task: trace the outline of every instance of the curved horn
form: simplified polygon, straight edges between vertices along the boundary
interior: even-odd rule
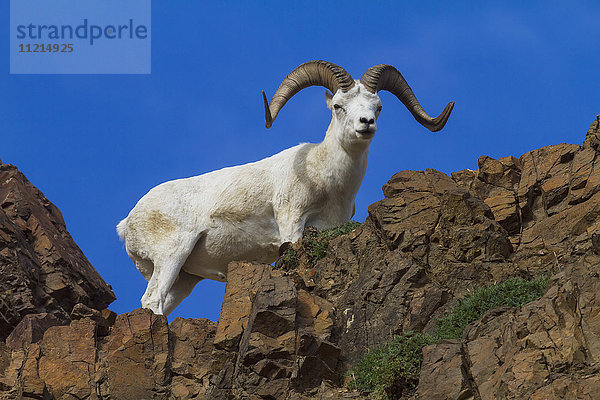
[[[419,123],[433,132],[441,130],[449,117],[454,105],[454,101],[450,102],[439,116],[435,118],[430,117],[422,107],[408,84],[399,71],[394,67],[390,65],[381,64],[369,68],[363,75],[360,81],[370,92],[375,93],[381,90],[386,90],[397,96],[400,101],[405,105]]]
[[[335,94],[340,88],[344,93],[351,89],[355,83],[350,74],[341,67],[328,61],[316,60],[318,61],[310,61],[302,64],[295,69],[284,79],[274,95],[269,106],[264,90],[263,97],[265,109],[265,124],[266,128],[270,128],[279,112],[290,98],[304,88],[317,85],[325,87]]]

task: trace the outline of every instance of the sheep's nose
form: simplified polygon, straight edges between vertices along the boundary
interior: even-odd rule
[[[368,119],[365,117],[361,117],[360,120],[360,122],[368,125],[375,123],[374,118]]]

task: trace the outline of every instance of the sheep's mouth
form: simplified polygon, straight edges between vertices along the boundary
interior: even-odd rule
[[[362,130],[356,130],[356,134],[357,133],[359,137],[364,138],[369,138],[374,136],[375,132],[374,130],[366,129]]]

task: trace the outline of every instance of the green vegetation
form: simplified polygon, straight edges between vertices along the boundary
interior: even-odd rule
[[[438,340],[447,339],[460,339],[464,328],[470,323],[479,319],[486,311],[499,307],[518,307],[537,299],[543,295],[547,287],[549,277],[543,276],[531,281],[527,281],[520,278],[511,278],[501,283],[495,284],[488,287],[476,289],[473,293],[467,296],[456,305],[447,316],[441,318],[436,321],[436,330],[434,334]]]
[[[353,379],[351,386],[359,391],[372,394],[375,398],[389,400],[398,399],[402,396],[411,394],[417,386],[422,360],[422,348],[427,345],[436,343],[443,339],[460,339],[464,329],[468,324],[477,320],[486,312],[497,307],[518,307],[541,297],[546,290],[549,278],[544,276],[531,281],[527,281],[520,278],[512,278],[506,281],[483,288],[479,288],[458,302],[448,315],[436,321],[436,329],[432,334],[416,333],[405,333],[397,337],[390,342],[370,352],[348,372]]]
[[[361,225],[359,222],[354,221],[350,221],[341,226],[319,232],[315,230],[307,230],[302,239],[303,246],[312,265],[326,256],[329,244],[331,240],[339,236],[349,233]],[[289,247],[282,256],[283,263],[289,267],[296,267],[299,261],[299,253],[291,247]]]
[[[339,227],[326,230],[318,233],[308,232],[303,238],[303,243],[313,264],[326,256],[330,241],[337,237],[348,233],[360,226],[360,223],[352,220]]]
[[[290,246],[283,254],[281,257],[283,264],[289,267],[293,267],[297,266],[298,262],[299,261],[297,252]]]
[[[398,399],[399,394],[412,392],[417,385],[422,361],[422,347],[437,342],[432,336],[420,333],[404,333],[387,344],[370,352],[356,365],[350,370],[350,375],[353,379],[352,388],[364,393],[371,393],[381,399]]]

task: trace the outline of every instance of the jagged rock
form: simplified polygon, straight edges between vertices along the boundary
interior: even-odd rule
[[[209,376],[216,374],[223,363],[222,353],[214,348],[213,341],[217,324],[207,320],[186,320],[178,318],[169,326],[165,317],[154,315],[151,311],[141,309],[118,316],[108,336],[102,337],[97,335],[99,324],[91,317],[82,317],[65,326],[53,326],[46,329],[42,339],[37,342],[33,340],[12,348],[12,353],[0,345],[0,371],[0,398],[20,398],[24,397],[58,399],[65,398],[88,398],[147,399],[154,398],[193,399],[202,397],[209,384]]]
[[[325,380],[339,384],[340,376],[336,373],[340,350],[331,340],[333,306],[326,300],[311,294],[305,290],[295,272],[289,273],[275,269],[268,265],[247,263],[233,263],[229,265],[227,287],[214,346],[234,353],[228,359],[206,394],[206,399],[254,398],[293,399],[308,391],[318,389]]]
[[[31,344],[39,342],[42,338],[45,331],[52,326],[62,325],[63,322],[51,314],[45,313],[40,314],[32,314],[26,315],[11,333],[6,340],[6,344],[13,349],[19,349]]]
[[[91,308],[102,310],[115,299],[112,289],[102,279],[88,261],[69,235],[60,211],[13,166],[0,163],[0,256],[0,339],[5,339],[26,314],[48,313],[52,314],[64,323],[68,323],[71,310],[78,303],[82,303]]]
[[[584,146],[588,146],[592,148],[597,151],[600,151],[600,115],[598,115],[595,120],[591,125],[586,135],[586,140],[585,138]]]
[[[334,340],[341,347],[342,371],[362,357],[368,349],[384,343],[403,331],[420,331],[430,329],[433,317],[443,312],[452,298],[462,296],[477,283],[506,279],[519,268],[509,261],[513,250],[509,235],[494,219],[493,213],[483,200],[475,196],[446,175],[434,170],[421,171],[403,171],[393,176],[383,189],[386,198],[370,206],[367,221],[352,234],[332,241],[327,257],[313,265],[304,256],[304,239],[292,246],[300,261],[294,269],[301,278],[308,290],[332,303],[337,312],[334,324]]]
[[[468,382],[463,375],[462,364],[461,346],[459,341],[447,340],[435,345],[430,345],[423,348],[423,360],[420,378],[420,383],[415,397],[422,399],[433,399],[464,400],[473,398],[473,394]]]
[[[77,303],[73,308],[70,315],[71,320],[76,320],[84,318],[89,318],[97,323],[97,330],[96,334],[99,336],[105,336],[109,333],[109,329],[115,324],[117,315],[113,312],[107,309],[100,311],[92,309],[81,303]]]
[[[141,309],[117,316],[113,324],[100,312],[81,305],[74,307],[70,325],[50,326],[61,322],[47,314],[29,315],[10,336],[10,348],[0,347],[0,365],[7,365],[0,373],[0,398],[17,398],[24,396],[43,398],[191,399],[259,398],[294,399],[309,392],[317,393],[325,382],[334,387],[340,383],[337,367],[340,349],[330,341],[333,325],[331,304],[299,287],[291,276],[268,265],[233,262],[228,273],[230,279],[223,306],[242,299],[241,307],[224,309],[219,324],[206,320],[176,319],[168,326],[166,317],[154,315],[150,310]],[[232,325],[240,329],[231,335],[239,340],[223,339]],[[240,320],[247,321],[237,326],[231,322]]]
[[[595,398],[600,392],[600,306],[598,302],[600,294],[600,263],[590,264],[585,263],[567,268],[553,277],[547,292],[540,300],[528,304],[518,309],[504,309],[492,310],[480,320],[468,326],[460,344],[430,346],[427,350],[418,393],[418,398],[457,398],[457,388],[467,388],[476,392],[475,398],[488,399],[521,399],[525,398],[538,399]],[[448,378],[448,385],[435,385],[435,379]],[[462,374],[451,372],[463,370]]]
[[[208,379],[223,369],[226,359],[230,356],[226,352],[215,349],[213,345],[217,323],[204,319],[188,319],[176,318],[170,325],[170,330],[175,336],[171,362],[171,370],[170,399],[192,399],[203,398],[210,383]]]
[[[311,264],[302,240],[292,246],[299,263],[290,268],[279,260],[278,265],[285,269],[295,269],[309,291],[329,300],[336,310],[333,340],[340,345],[342,370],[358,360],[367,350],[390,340],[396,334],[407,331],[428,331],[433,329],[432,321],[446,312],[457,299],[465,295],[471,288],[517,276],[528,278],[559,271],[570,265],[598,260],[600,229],[600,171],[595,161],[596,152],[586,146],[560,144],[525,153],[521,158],[507,157],[497,160],[481,156],[478,171],[463,170],[449,176],[433,170],[399,172],[383,188],[385,199],[370,206],[368,218],[362,226],[350,235],[332,241],[326,258]]]
[[[56,237],[27,228],[32,217],[11,201],[0,203],[0,240],[10,245],[0,252],[0,273],[6,265],[28,265],[27,273],[12,276],[11,287],[1,280],[0,307],[5,326],[15,326],[25,314],[47,311],[24,318],[5,344],[0,341],[0,398],[30,398],[285,399],[356,399],[365,397],[342,386],[349,367],[371,349],[390,340],[397,334],[409,331],[431,332],[434,322],[473,288],[516,276],[530,278],[553,273],[548,290],[542,298],[517,309],[503,308],[492,310],[466,329],[460,341],[446,341],[426,347],[416,399],[533,399],[596,398],[600,392],[600,218],[599,116],[591,127],[583,146],[562,144],[531,151],[518,158],[479,157],[477,171],[463,170],[448,176],[435,170],[398,172],[383,188],[385,198],[371,206],[365,223],[351,233],[332,239],[325,258],[314,257],[313,247],[318,231],[307,227],[304,238],[286,248],[275,266],[242,262],[232,263],[219,322],[177,319],[169,325],[165,318],[143,309],[118,316],[78,292],[94,286],[74,279],[64,271],[50,278],[43,273],[56,249],[44,241]],[[32,291],[32,281],[45,283],[41,292]],[[52,216],[60,215],[50,205],[41,208]],[[37,256],[45,251],[45,265]],[[4,263],[12,253],[12,264]],[[46,299],[42,307],[35,301]]]
[[[106,341],[106,352],[100,364],[103,372],[99,380],[100,391],[101,395],[110,395],[119,398],[152,398],[155,393],[166,393],[169,376],[168,372],[169,356],[169,331],[166,316],[157,316],[146,310],[137,310],[132,313],[121,315],[117,318],[111,334]]]
[[[215,346],[224,350],[233,350],[237,348],[248,322],[250,316],[252,304],[251,298],[257,283],[262,277],[260,274],[264,269],[262,266],[249,264],[245,265],[237,264],[232,264],[229,271],[232,275],[228,275],[228,283],[221,310],[221,314],[219,319],[222,323],[218,325],[215,341]],[[240,268],[245,268],[246,276],[236,271]],[[247,280],[250,280],[249,284],[245,284]]]

